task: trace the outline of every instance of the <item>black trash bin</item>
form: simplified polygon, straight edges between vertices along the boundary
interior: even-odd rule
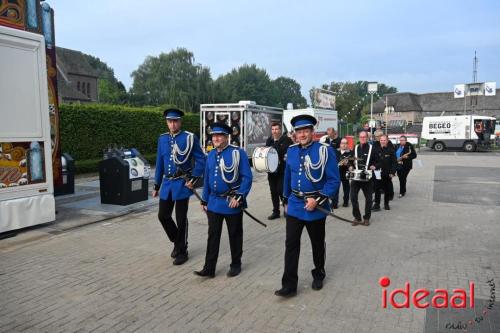
[[[100,186],[101,204],[127,205],[148,199],[148,182],[150,171],[150,166],[146,159],[134,148],[130,149],[109,149],[104,154],[104,159],[99,162],[99,174]]]
[[[54,193],[56,196],[61,195],[73,194],[75,190],[75,181],[74,183],[75,175],[75,163],[73,158],[67,153],[63,153],[61,156],[62,176],[62,184],[54,188]]]

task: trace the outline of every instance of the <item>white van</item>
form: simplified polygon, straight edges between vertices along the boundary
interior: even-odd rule
[[[335,110],[326,109],[310,108],[304,109],[288,109],[283,111],[283,119],[284,129],[288,132],[292,132],[291,120],[294,116],[305,114],[313,116],[317,119],[317,123],[315,127],[315,139],[318,140],[323,136],[326,135],[327,128],[333,128],[338,132],[338,112]]]
[[[484,147],[489,145],[491,140],[491,136],[494,132],[496,119],[492,117],[473,115],[459,115],[455,116],[424,117],[421,138],[427,140],[426,146],[432,148],[436,151],[442,151],[448,148],[462,148],[466,151],[471,152],[476,150],[478,146]]]

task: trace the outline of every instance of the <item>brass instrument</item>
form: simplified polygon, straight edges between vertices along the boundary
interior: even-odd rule
[[[410,151],[408,153],[404,154],[400,157],[397,160],[398,164],[402,164],[401,165],[403,164],[403,159],[404,159],[410,155],[411,153],[411,148]]]
[[[357,159],[359,160],[361,158],[351,157],[347,157],[343,159],[338,162],[338,167],[343,166],[347,166],[349,161],[353,161]]]

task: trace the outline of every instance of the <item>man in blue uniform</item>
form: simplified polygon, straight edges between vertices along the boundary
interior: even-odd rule
[[[183,112],[177,109],[168,109],[163,112],[170,132],[160,135],[158,142],[155,181],[153,197],[160,196],[159,210],[158,217],[170,241],[174,243],[174,248],[170,256],[174,259],[173,265],[181,265],[188,260],[187,242],[188,234],[188,224],[187,215],[189,198],[192,194],[193,187],[200,176],[202,176],[205,165],[205,155],[202,150],[198,138],[192,133],[181,130]],[[176,224],[171,217],[175,205]]]
[[[217,263],[223,220],[225,220],[228,230],[232,261],[227,276],[232,277],[237,276],[241,271],[241,263],[243,239],[242,209],[246,207],[246,197],[250,191],[252,183],[252,174],[247,154],[237,146],[230,145],[228,140],[231,129],[225,123],[215,123],[210,126],[214,148],[208,155],[204,176],[204,182],[202,207],[206,211],[208,219],[208,237],[205,264],[202,270],[193,272],[198,276],[209,277],[214,277]]]
[[[291,123],[297,136],[297,144],[290,146],[287,152],[287,158],[284,179],[284,195],[287,206],[285,264],[284,273],[282,279],[282,288],[274,293],[278,296],[287,297],[296,295],[298,280],[298,265],[300,253],[300,240],[303,228],[306,228],[311,240],[315,268],[312,271],[313,280],[312,287],[316,291],[322,288],[325,275],[325,222],[327,214],[315,208],[319,206],[330,212],[328,199],[334,195],[338,188],[340,183],[335,151],[328,145],[313,141],[314,127],[318,120],[309,115],[300,115],[292,118]]]

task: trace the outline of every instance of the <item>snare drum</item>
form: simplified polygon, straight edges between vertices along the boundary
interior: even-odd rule
[[[252,160],[253,166],[257,172],[264,172],[273,173],[277,171],[279,162],[279,157],[277,151],[272,147],[256,147],[252,155]]]
[[[366,182],[370,181],[370,180],[372,176],[372,172],[363,170],[354,170],[346,172],[346,175],[349,180],[356,181]]]

